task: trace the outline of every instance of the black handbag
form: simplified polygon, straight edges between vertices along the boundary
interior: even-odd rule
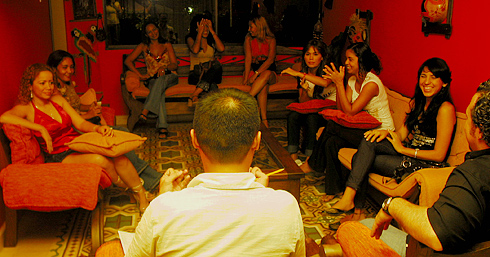
[[[97,40],[101,42],[105,40],[106,40],[106,33],[104,29],[104,26],[102,18],[102,14],[98,13],[100,14],[97,14],[97,24],[95,32]],[[99,28],[99,20],[101,20],[101,24],[102,24],[101,28]]]
[[[393,179],[395,179],[397,183],[401,182],[407,177],[414,172],[421,169],[426,168],[442,168],[451,166],[448,163],[444,162],[439,162],[429,161],[412,158],[407,156],[403,156],[403,160],[401,162],[400,166],[395,169]]]

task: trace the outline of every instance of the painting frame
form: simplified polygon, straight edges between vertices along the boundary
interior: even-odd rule
[[[74,20],[76,21],[89,20],[94,20],[97,18],[96,1],[94,0],[72,0],[72,4],[74,16]]]
[[[442,21],[435,22],[431,22],[430,17],[424,16],[424,11],[428,11],[424,9],[424,4],[428,1],[432,1],[430,0],[422,0],[422,31],[427,38],[431,34],[438,34],[445,35],[446,39],[449,39],[452,33],[452,26],[451,21],[452,23],[453,0],[447,0],[447,13],[446,18]],[[432,0],[434,2],[440,2],[440,0]]]

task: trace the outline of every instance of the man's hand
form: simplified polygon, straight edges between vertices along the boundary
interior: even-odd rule
[[[372,230],[371,236],[377,238],[375,239],[379,239],[384,230],[388,229],[388,228],[393,217],[389,215],[384,211],[380,210],[376,216],[374,224]]]
[[[179,191],[187,187],[187,186],[191,179],[190,175],[189,175],[187,170],[174,170],[173,168],[169,168],[160,179],[160,187],[159,192],[160,194],[171,191]]]
[[[250,172],[254,174],[256,178],[256,180],[255,181],[267,187],[269,182],[269,177],[264,173],[257,167],[252,167],[254,168],[250,168]]]

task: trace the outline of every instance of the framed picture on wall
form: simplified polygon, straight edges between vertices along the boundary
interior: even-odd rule
[[[74,20],[79,20],[96,19],[96,13],[97,15],[96,9],[96,5],[95,0],[72,0],[73,9],[74,13]]]
[[[452,31],[452,27],[451,23],[452,19],[453,0],[422,0],[422,31],[426,37],[430,34],[440,34],[444,35],[448,39],[450,38]]]

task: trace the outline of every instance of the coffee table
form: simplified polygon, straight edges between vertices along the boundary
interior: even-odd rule
[[[270,155],[274,161],[280,168],[284,168],[284,171],[274,174],[269,177],[269,187],[276,189],[280,189],[285,190],[289,192],[296,198],[299,203],[300,199],[300,179],[304,178],[305,174],[298,166],[290,156],[286,149],[281,145],[268,128],[262,123],[261,124],[260,130],[262,134],[262,142],[264,142],[267,147],[268,151]],[[266,174],[275,171],[273,170],[262,170]]]

